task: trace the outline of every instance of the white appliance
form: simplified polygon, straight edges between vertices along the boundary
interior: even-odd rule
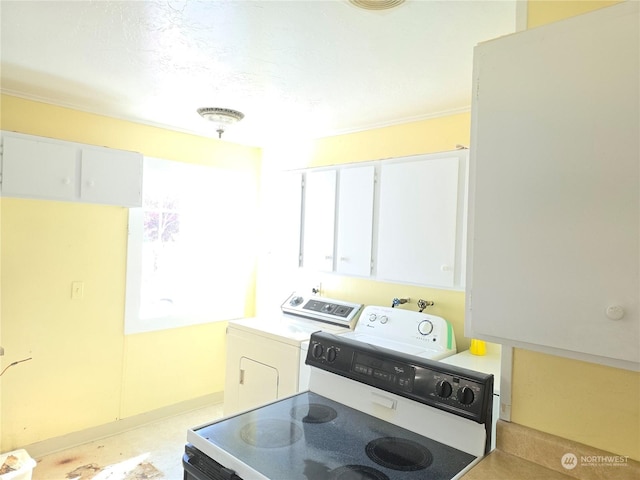
[[[456,343],[452,326],[448,321],[441,317],[420,312],[391,307],[377,306],[366,306],[360,317],[360,320],[353,331],[347,334],[351,338],[368,343],[413,355],[436,360],[447,357],[456,353]]]
[[[496,424],[499,417],[500,405],[500,390],[501,368],[501,353],[498,345],[496,350],[487,351],[486,355],[474,355],[468,350],[459,353],[442,359],[441,362],[479,372],[492,374],[494,377],[492,419],[492,440],[491,449],[495,448]]]
[[[308,297],[294,293],[281,305],[281,312],[271,316],[229,321],[226,338],[227,343],[224,409],[224,414],[228,415],[254,407],[290,395],[308,388],[308,383],[300,383],[300,369],[308,371],[309,367],[300,364],[301,344],[309,339],[312,332],[323,331],[339,334],[350,331],[356,322],[362,305],[328,298],[313,296]]]
[[[354,340],[345,335],[318,332],[311,335],[307,363],[311,366],[310,389],[249,411],[188,430],[183,463],[185,480],[266,480],[295,479],[318,480],[457,480],[489,451],[491,426],[493,375],[476,372]]]

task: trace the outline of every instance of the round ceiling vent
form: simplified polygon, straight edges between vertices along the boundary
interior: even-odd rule
[[[390,9],[398,6],[402,4],[406,0],[349,0],[349,3],[359,8],[370,10],[381,10]]]

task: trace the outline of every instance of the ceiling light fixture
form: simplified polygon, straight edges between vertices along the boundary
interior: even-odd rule
[[[205,107],[197,109],[197,112],[204,118],[215,123],[217,127],[216,131],[220,139],[227,126],[234,124],[244,118],[244,114],[236,110],[217,107]]]
[[[359,8],[370,10],[381,10],[390,9],[398,6],[402,4],[406,0],[349,0],[349,3]]]

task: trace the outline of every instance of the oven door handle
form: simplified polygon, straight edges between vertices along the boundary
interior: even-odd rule
[[[389,409],[391,410],[395,410],[397,406],[397,400],[387,396],[381,395],[375,392],[371,392],[371,398],[373,403]]]
[[[185,480],[242,480],[241,477],[237,476],[234,470],[222,467],[214,472],[211,472],[210,475],[202,471],[190,462],[193,457],[194,456],[184,452],[182,462],[185,473]]]

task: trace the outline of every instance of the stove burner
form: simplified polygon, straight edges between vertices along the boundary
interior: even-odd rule
[[[403,471],[414,471],[424,469],[431,465],[433,458],[431,452],[425,447],[417,443],[410,440],[394,437],[383,437],[369,442],[366,447],[366,454],[371,460],[380,465],[391,469]]]
[[[338,416],[336,410],[331,407],[317,403],[309,403],[311,404],[296,406],[291,411],[291,416],[296,419],[300,420],[304,423],[313,423],[317,424],[330,422]]]
[[[240,436],[244,442],[255,447],[266,448],[276,448],[290,445],[298,441],[303,435],[301,428],[289,421],[274,419],[263,419],[263,420],[251,422],[242,427],[240,431]]]
[[[360,465],[346,465],[333,470],[330,473],[329,480],[390,480],[389,477],[382,472],[371,467]]]

